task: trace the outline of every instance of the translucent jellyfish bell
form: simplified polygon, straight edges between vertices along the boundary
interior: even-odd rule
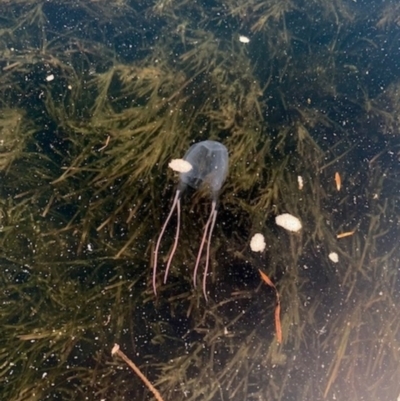
[[[180,229],[180,201],[182,192],[189,186],[195,189],[205,186],[209,189],[212,201],[210,214],[206,224],[196,261],[193,277],[194,286],[196,287],[197,271],[200,263],[202,252],[207,239],[206,263],[203,278],[203,293],[207,300],[206,287],[206,279],[208,271],[211,241],[212,233],[215,225],[217,214],[217,203],[219,192],[226,178],[228,170],[228,152],[225,146],[220,143],[215,141],[208,140],[192,145],[186,153],[183,159],[189,163],[193,167],[188,171],[180,174],[180,182],[169,214],[163,226],[157,241],[154,253],[153,278],[153,290],[156,295],[156,281],[158,253],[162,237],[175,209],[177,209],[177,226],[174,244],[168,258],[164,279],[164,283],[166,282],[171,263],[178,244]]]

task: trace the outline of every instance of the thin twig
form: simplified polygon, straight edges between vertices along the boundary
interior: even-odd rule
[[[161,395],[158,391],[151,383],[135,364],[121,351],[119,345],[115,344],[111,352],[112,356],[116,354],[122,359],[126,362],[126,363],[136,374],[144,383],[147,387],[153,394],[157,401],[164,401]]]

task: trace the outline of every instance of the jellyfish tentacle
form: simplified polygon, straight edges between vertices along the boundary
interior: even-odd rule
[[[197,273],[201,257],[205,242],[207,237],[208,229],[212,220],[212,210],[205,226],[203,235],[201,243],[196,261],[193,277],[194,288],[196,285]]]
[[[212,216],[212,220],[208,235],[207,244],[206,259],[206,263],[203,276],[203,293],[206,301],[208,301],[207,297],[206,288],[206,283],[208,271],[210,254],[211,239],[215,224],[217,216],[217,212],[216,203],[214,200],[212,203],[212,208],[210,216],[210,220]]]
[[[171,263],[174,255],[177,248],[179,238],[180,230],[180,217],[181,213],[180,202],[180,198],[178,198],[177,203],[177,225],[175,237],[174,244],[169,256],[166,268],[164,279],[164,284],[166,283]]]
[[[157,241],[154,253],[153,275],[152,281],[154,294],[157,295],[156,282],[157,269],[158,257],[158,253],[161,241],[164,234],[167,226],[175,209],[180,201],[180,190],[177,190],[176,193],[170,212],[163,226]]]
[[[209,217],[205,226],[203,235],[201,243],[196,261],[196,263],[193,276],[194,287],[196,287],[197,275],[197,273],[201,257],[205,242],[209,233],[209,228],[211,223],[212,225],[212,229],[215,223],[215,219],[213,223],[213,219],[214,213],[216,210],[216,202],[214,199],[212,202],[211,211]],[[209,244],[208,246],[208,254],[209,252]],[[207,258],[208,260],[208,256],[207,254]],[[208,267],[208,263],[207,261],[207,265]],[[211,238],[211,236],[208,237]]]

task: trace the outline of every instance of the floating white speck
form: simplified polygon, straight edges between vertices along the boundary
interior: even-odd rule
[[[302,224],[298,218],[287,213],[286,213],[276,216],[275,221],[277,225],[282,227],[289,231],[296,232],[297,232],[302,228]]]
[[[264,236],[260,233],[256,233],[251,239],[250,243],[250,247],[253,252],[263,252],[266,246],[265,240]]]
[[[188,172],[192,169],[192,165],[187,161],[183,159],[172,159],[168,166],[173,170],[180,173],[184,173]]]
[[[245,43],[246,44],[250,42],[250,39],[247,37],[243,35],[241,35],[239,36],[239,40],[241,43]]]
[[[339,259],[338,254],[335,252],[331,252],[328,256],[331,261],[335,263],[338,263]]]
[[[303,179],[302,176],[299,175],[297,178],[299,191],[300,190],[302,190],[304,185]]]
[[[53,76],[55,75],[51,74],[46,77],[46,81],[49,82],[53,81],[55,77]]]

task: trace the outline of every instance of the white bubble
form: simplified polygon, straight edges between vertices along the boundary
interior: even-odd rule
[[[260,233],[256,233],[251,239],[250,243],[250,247],[252,251],[257,252],[263,252],[266,246],[265,240],[264,236]]]
[[[338,254],[335,252],[331,252],[328,256],[331,261],[335,263],[338,263],[339,259]]]
[[[297,232],[302,228],[302,224],[298,218],[287,213],[286,213],[276,216],[275,221],[277,225],[282,227],[289,231],[296,232]]]

